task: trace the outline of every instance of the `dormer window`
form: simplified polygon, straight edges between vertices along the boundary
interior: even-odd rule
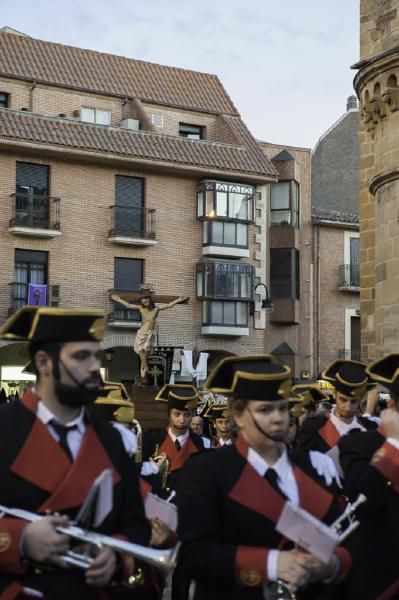
[[[81,120],[85,122],[97,124],[102,125],[111,125],[111,111],[109,110],[95,108],[89,107],[82,107],[81,112]]]
[[[179,136],[194,140],[199,140],[204,139],[204,127],[202,126],[183,123],[179,123]]]
[[[0,92],[0,107],[3,108],[8,108],[9,104],[9,94],[4,92]]]

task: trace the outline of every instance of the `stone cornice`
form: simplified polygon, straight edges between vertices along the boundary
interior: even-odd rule
[[[385,185],[392,182],[399,180],[399,167],[380,173],[372,178],[369,183],[369,190],[372,195],[375,195],[380,188]]]
[[[362,87],[377,74],[379,75],[385,71],[394,68],[399,68],[399,47],[395,47],[389,51],[380,54],[366,61],[359,62],[351,68],[358,68],[360,69],[354,79],[354,88],[359,98]]]

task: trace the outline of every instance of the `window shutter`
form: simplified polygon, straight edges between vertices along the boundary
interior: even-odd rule
[[[45,165],[40,165],[18,162],[16,164],[16,185],[18,186],[36,188],[34,189],[48,191],[49,167]]]
[[[140,285],[143,281],[143,260],[139,259],[115,258],[114,269],[114,285],[115,289],[138,292],[140,289]]]

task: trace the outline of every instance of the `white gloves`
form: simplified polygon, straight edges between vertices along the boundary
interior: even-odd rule
[[[334,482],[340,487],[341,487],[340,477],[337,470],[336,466],[332,459],[327,455],[320,452],[311,450],[309,453],[312,466],[317,471],[318,475],[324,477],[326,485],[329,486]]]

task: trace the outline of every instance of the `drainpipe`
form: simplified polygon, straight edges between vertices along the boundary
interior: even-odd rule
[[[316,336],[317,340],[316,344],[317,376],[320,372],[321,367],[320,362],[320,224],[318,223],[316,227],[317,244],[316,245],[317,249],[316,268],[317,285],[316,292]]]
[[[37,82],[34,80],[33,79],[31,87],[29,91],[29,111],[32,112],[34,107],[33,104],[33,94],[35,87],[36,89]]]

